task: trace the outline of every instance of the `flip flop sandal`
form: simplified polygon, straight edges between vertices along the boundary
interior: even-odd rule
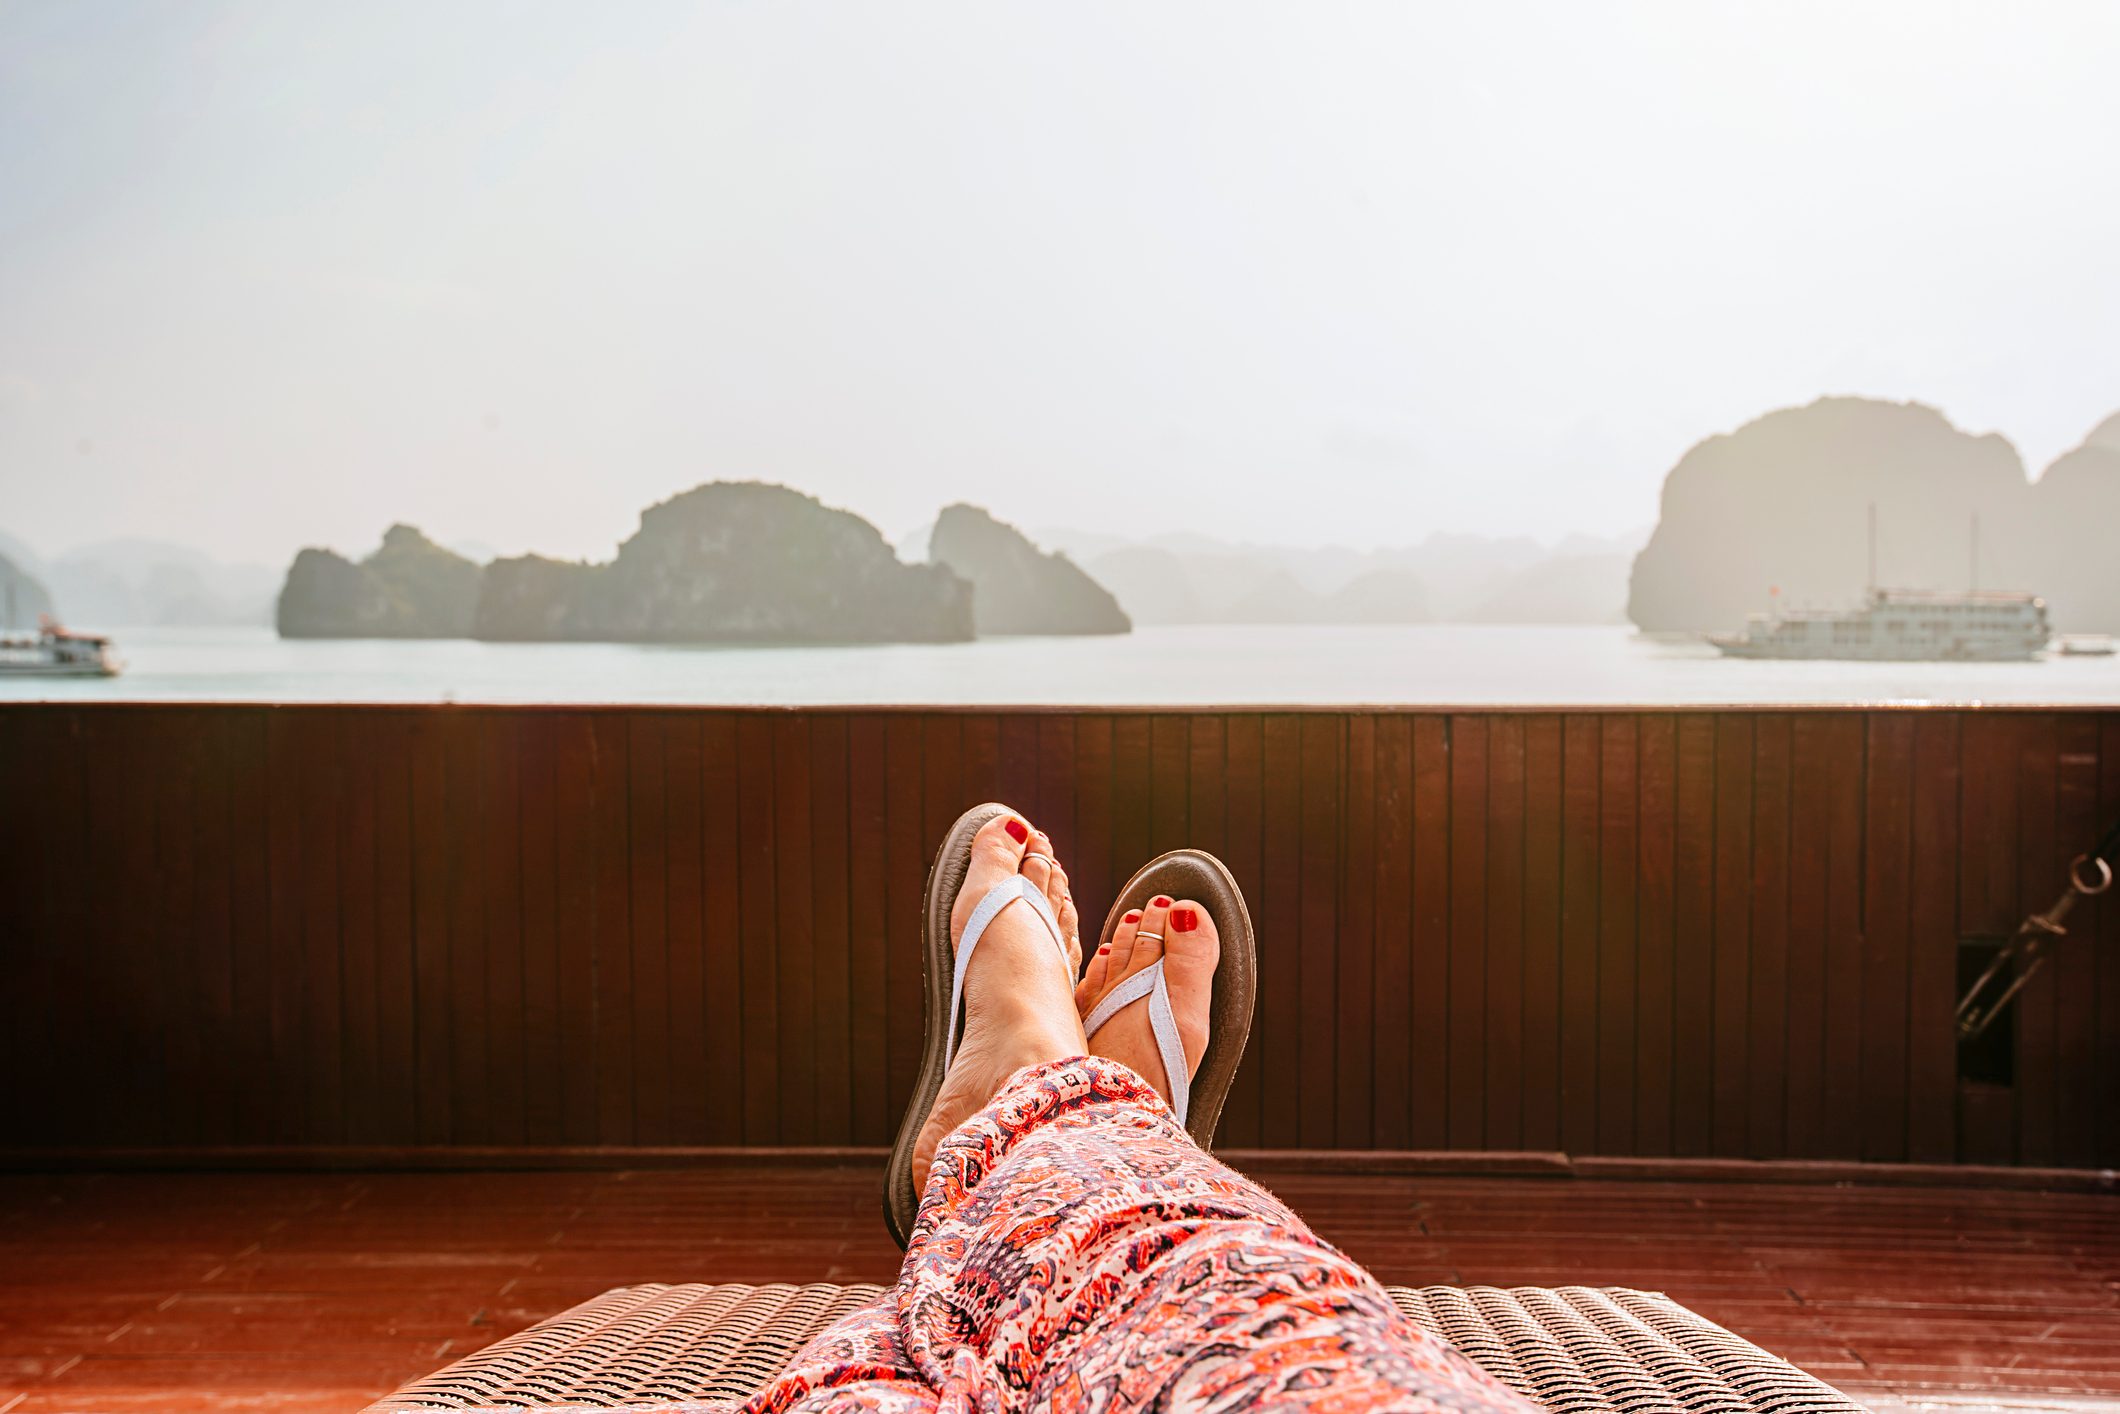
[[[1062,929],[1041,889],[1019,873],[992,886],[970,916],[961,943],[953,947],[949,921],[969,869],[973,840],[981,828],[999,816],[1025,817],[1006,805],[988,802],[963,813],[945,835],[926,879],[923,920],[924,1040],[921,1066],[912,1100],[899,1129],[885,1176],[884,1203],[887,1225],[901,1247],[908,1245],[920,1202],[912,1178],[913,1148],[919,1132],[932,1111],[961,1034],[963,989],[967,965],[985,930],[1002,911],[1018,901],[1027,903],[1055,940],[1070,992],[1077,981]]]
[[[1225,864],[1206,852],[1188,849],[1168,853],[1147,864],[1126,883],[1103,925],[1101,944],[1109,946],[1120,917],[1158,895],[1200,901],[1216,925],[1221,947],[1210,1007],[1210,1039],[1197,1074],[1189,1074],[1161,958],[1111,989],[1085,1019],[1084,1031],[1090,1038],[1124,1007],[1146,996],[1151,1028],[1172,1087],[1172,1111],[1202,1150],[1209,1150],[1231,1085],[1246,1045],[1254,1007],[1257,972],[1255,935],[1240,890]]]

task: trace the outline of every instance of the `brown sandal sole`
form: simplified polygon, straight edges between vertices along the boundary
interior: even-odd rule
[[[1103,925],[1099,945],[1109,945],[1120,917],[1127,911],[1144,908],[1149,899],[1158,895],[1199,901],[1215,922],[1222,950],[1213,981],[1209,1043],[1191,1083],[1187,1130],[1203,1151],[1210,1151],[1221,1113],[1246,1046],[1255,1004],[1257,973],[1256,940],[1249,914],[1236,881],[1221,860],[1201,850],[1183,849],[1162,855],[1137,871],[1120,892]]]
[[[908,1245],[918,1210],[919,1195],[914,1191],[912,1176],[913,1149],[920,1130],[933,1108],[944,1078],[951,987],[955,961],[950,929],[950,915],[968,872],[972,842],[980,829],[999,815],[1022,815],[1008,806],[991,802],[969,809],[950,827],[937,851],[925,883],[923,907],[923,1000],[924,1034],[921,1064],[912,1098],[894,1142],[884,1180],[884,1207],[887,1226],[902,1249]]]

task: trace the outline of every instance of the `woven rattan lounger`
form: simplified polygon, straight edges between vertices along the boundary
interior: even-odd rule
[[[370,1407],[366,1414],[406,1414],[410,1411],[649,1407],[739,1400],[768,1383],[811,1336],[880,1292],[875,1285],[641,1285],[611,1291],[403,1388]],[[1861,1413],[1859,1407],[1825,1384],[1659,1294],[1612,1288],[1393,1288],[1390,1294],[1410,1319],[1447,1339],[1508,1385],[1554,1411],[1713,1411],[1717,1414]]]

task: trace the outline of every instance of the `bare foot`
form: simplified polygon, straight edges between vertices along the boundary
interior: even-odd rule
[[[1213,978],[1219,959],[1219,937],[1208,911],[1194,900],[1174,900],[1158,895],[1142,910],[1125,913],[1116,927],[1110,944],[1099,949],[1076,991],[1077,1014],[1087,1017],[1108,990],[1161,958],[1190,1078],[1199,1068],[1209,1041]],[[1152,1084],[1168,1103],[1174,1093],[1151,1028],[1147,996],[1126,1005],[1089,1042],[1090,1053],[1123,1063]]]
[[[912,1163],[915,1194],[922,1193],[939,1143],[991,1100],[1011,1074],[1024,1067],[1085,1053],[1086,1047],[1070,990],[1074,972],[1059,954],[1049,930],[1026,900],[1011,901],[988,925],[973,954],[964,980],[964,1031],[932,1109],[915,1140]],[[989,890],[1009,876],[1022,873],[1046,895],[1070,943],[1070,955],[1079,962],[1078,921],[1064,871],[1051,860],[1051,842],[1017,817],[1004,815],[988,822],[974,837],[969,868],[951,911],[952,944],[960,944],[969,919]]]

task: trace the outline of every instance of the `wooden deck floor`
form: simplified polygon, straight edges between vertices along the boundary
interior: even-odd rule
[[[0,1414],[58,1411],[349,1411],[391,1387],[610,1286],[645,1281],[890,1280],[897,1257],[879,1222],[876,1173],[868,1168],[750,1168],[682,1172],[0,1175]],[[1263,1176],[1319,1228],[1391,1283],[1614,1284],[1660,1289],[1873,1404],[2089,1408],[2120,1401],[2120,1204],[2111,1195],[1534,1179],[1447,1179],[1288,1173]]]

